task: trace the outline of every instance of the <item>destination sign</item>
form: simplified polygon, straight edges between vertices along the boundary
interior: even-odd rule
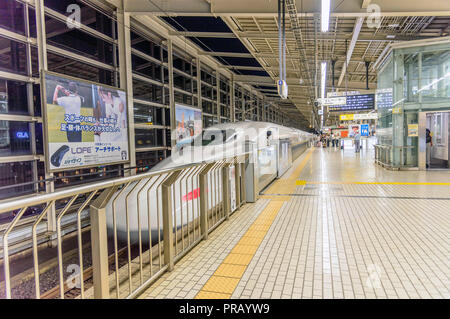
[[[337,105],[329,106],[329,112],[336,112],[352,110],[365,110],[374,109],[375,105],[375,94],[362,94],[358,95],[348,95],[346,98],[346,105]]]

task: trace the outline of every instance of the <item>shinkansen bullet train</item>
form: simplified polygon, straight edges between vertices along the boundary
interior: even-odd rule
[[[255,195],[264,189],[275,179],[280,177],[292,166],[292,162],[300,156],[311,144],[313,135],[303,131],[270,123],[245,121],[247,122],[226,123],[212,126],[204,130],[202,135],[192,138],[190,142],[184,141],[172,150],[172,155],[151,168],[155,171],[180,167],[195,163],[211,163],[248,154],[245,164],[246,196],[247,202],[252,202],[256,200]],[[116,212],[116,226],[118,238],[127,241],[129,228],[130,241],[137,241],[139,233],[139,223],[143,242],[147,242],[151,233],[152,244],[158,241],[158,230],[162,230],[162,205],[167,204],[162,202],[161,187],[157,187],[165,179],[163,175],[154,177],[138,182],[132,183],[125,188],[118,191],[112,198],[107,207],[107,221],[109,230],[113,230],[113,205]],[[198,172],[193,170],[182,173],[174,184],[172,194],[174,208],[173,223],[177,229],[197,219],[200,214],[199,187]],[[208,208],[212,209],[222,201],[222,178],[222,170],[217,170],[208,174],[207,184]],[[230,169],[230,183],[233,183],[235,170],[233,165]],[[231,197],[231,210],[236,208]],[[127,220],[126,207],[128,211],[128,225]]]

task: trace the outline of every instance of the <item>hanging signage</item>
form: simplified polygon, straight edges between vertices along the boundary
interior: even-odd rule
[[[51,73],[45,73],[44,78],[46,90],[45,116],[44,125],[46,136],[46,154],[47,166],[50,172],[76,168],[97,166],[129,162],[129,149],[126,92],[115,88]]]
[[[378,114],[376,113],[367,113],[365,114],[346,114],[340,115],[340,121],[363,120],[367,120],[376,119],[378,118]]]
[[[369,124],[362,124],[360,127],[360,134],[361,136],[365,136],[368,137],[369,135]]]
[[[332,112],[348,111],[353,110],[353,111],[374,109],[375,105],[375,94],[359,94],[357,95],[346,95],[346,104],[336,105],[330,105],[328,109]]]
[[[343,114],[341,115],[340,116],[340,121],[349,121],[354,120],[354,115],[356,114]]]
[[[183,147],[183,145],[187,145],[191,144],[195,137],[202,133],[202,111],[196,108],[191,107],[179,104],[176,104],[175,107],[176,131],[175,129],[176,139],[176,147],[179,148]]]
[[[346,105],[347,101],[346,97],[333,97],[329,98],[324,98],[320,99],[321,105],[326,106]]]
[[[418,129],[418,124],[408,124],[408,137],[416,137],[420,136],[418,134],[419,127]]]
[[[384,89],[377,89],[376,92],[376,105],[377,109],[388,109],[392,108],[393,100],[393,89],[391,88],[388,88]]]

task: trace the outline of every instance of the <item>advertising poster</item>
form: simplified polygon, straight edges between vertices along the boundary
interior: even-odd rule
[[[179,104],[175,104],[176,133],[176,145],[177,149],[181,148],[182,146],[191,144],[195,137],[202,133],[202,114],[201,110],[191,107],[186,106]]]
[[[47,159],[50,171],[54,171],[109,164],[129,161],[129,154],[126,97],[126,93],[121,90],[80,80],[72,79],[46,72],[45,76],[46,94],[46,126],[48,149]]]
[[[365,136],[368,137],[369,135],[369,124],[361,124],[360,134],[361,136]]]
[[[420,136],[418,134],[418,124],[408,124],[408,136],[411,137],[416,137]]]

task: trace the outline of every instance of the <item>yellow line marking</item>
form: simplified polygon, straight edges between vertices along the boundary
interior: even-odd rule
[[[259,215],[256,219],[215,272],[208,280],[196,296],[195,299],[229,299],[234,291],[263,240],[274,221],[285,201],[290,200],[291,196],[260,196],[263,198],[271,197],[273,198]],[[290,175],[287,179],[277,180],[274,184],[270,186],[269,191],[276,193],[283,191],[287,191],[292,194],[296,187],[294,182],[298,177],[310,158],[313,150],[311,148],[300,164]],[[280,197],[284,198],[280,200]]]
[[[200,291],[195,298],[200,299],[212,298],[221,299],[229,299],[243,275],[253,257],[282,206],[284,202],[275,201],[271,201],[256,219],[222,263],[215,272],[209,279]]]
[[[300,185],[313,184],[346,184],[367,185],[425,185],[425,186],[429,185],[450,186],[450,183],[440,182],[329,182],[315,181],[311,181],[297,180],[295,184],[298,186]]]
[[[298,178],[301,172],[304,168],[308,162],[312,154],[313,148],[309,149],[301,163],[297,166],[287,178],[281,178],[275,181],[264,193],[265,194],[260,197],[264,198],[268,198],[265,196],[272,194],[290,194],[294,193],[296,186],[293,182]],[[280,201],[285,200],[290,200],[290,197],[283,198],[269,198],[270,199],[274,199]]]

